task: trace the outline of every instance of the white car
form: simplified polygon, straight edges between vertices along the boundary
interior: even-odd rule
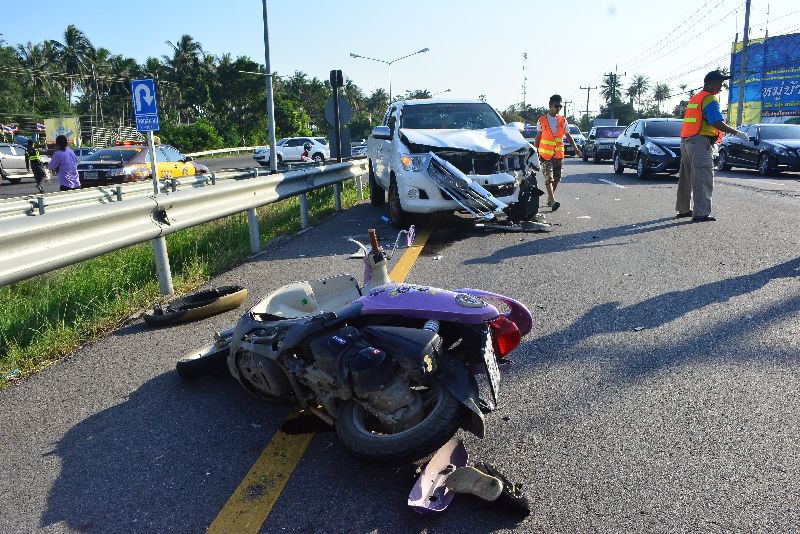
[[[276,155],[278,163],[297,161],[301,161],[301,156],[304,151],[304,144],[311,143],[310,157],[317,163],[321,163],[330,158],[330,150],[327,139],[320,137],[291,137],[281,139],[276,142]],[[270,157],[270,146],[256,148],[253,153],[254,160],[263,166],[268,166]]]
[[[25,148],[21,145],[10,143],[0,143],[0,165],[3,170],[3,177],[10,182],[15,184],[20,183],[23,178],[33,178],[32,172],[28,169],[25,154]]]
[[[388,191],[390,217],[394,226],[402,228],[410,224],[411,214],[464,211],[477,217],[490,219],[505,206],[518,200],[520,182],[526,177],[530,154],[535,152],[519,131],[525,126],[518,122],[507,125],[497,111],[488,104],[479,100],[424,99],[394,102],[386,113],[381,126],[376,127],[367,141],[371,202],[373,206],[382,206],[386,200],[384,191]]]

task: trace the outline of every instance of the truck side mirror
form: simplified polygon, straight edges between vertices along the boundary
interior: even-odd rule
[[[391,132],[388,126],[376,126],[372,131],[371,136],[376,139],[383,140],[391,140]]]

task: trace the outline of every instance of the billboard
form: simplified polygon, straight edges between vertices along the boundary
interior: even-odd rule
[[[768,122],[800,124],[800,33],[753,40],[748,43],[745,76],[745,88],[742,123]],[[731,72],[733,76],[729,93],[728,122],[735,124],[737,114],[742,42],[733,43],[731,59]]]
[[[80,125],[78,117],[57,117],[55,118],[45,119],[44,123],[46,135],[46,142],[54,145],[56,136],[61,135],[66,135],[69,144],[74,144],[80,133]]]

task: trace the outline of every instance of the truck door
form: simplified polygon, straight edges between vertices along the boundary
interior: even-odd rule
[[[383,125],[388,126],[390,130],[391,136],[391,140],[379,140],[378,149],[378,156],[376,159],[376,180],[388,191],[390,183],[391,163],[394,156],[394,149],[393,140],[397,132],[398,125],[397,122],[397,106],[392,106],[384,119]]]

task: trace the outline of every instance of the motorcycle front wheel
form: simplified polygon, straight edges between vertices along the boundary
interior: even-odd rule
[[[357,402],[351,399],[344,402],[339,411],[335,424],[337,434],[346,449],[357,458],[368,463],[395,464],[402,464],[422,459],[432,454],[449,440],[462,424],[465,413],[465,407],[439,383],[434,383],[422,392],[426,415],[419,423],[408,429],[393,434]]]

